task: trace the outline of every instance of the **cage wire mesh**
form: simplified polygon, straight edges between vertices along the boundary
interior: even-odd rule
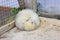
[[[0,26],[2,26],[8,23],[9,23],[14,20],[14,15],[16,15],[8,12],[1,12],[0,17]]]
[[[7,11],[9,10],[5,11],[3,11],[9,8],[13,9],[14,8],[18,8],[18,7],[22,8],[22,6],[24,2],[24,0],[15,0],[17,1],[13,0],[8,1],[10,0],[4,0],[0,1],[0,6],[7,7],[9,7],[4,9],[4,7],[2,11],[0,11],[0,27],[13,21],[15,17],[16,14],[12,13],[11,10]],[[19,3],[20,3],[20,4],[19,5]],[[23,8],[24,8],[24,7],[23,6]],[[0,7],[0,9],[1,9],[1,8]],[[21,6],[21,7],[20,7],[20,6]]]
[[[58,17],[56,18],[60,17],[60,3],[59,5],[60,1],[58,0],[0,0],[0,6],[12,8],[19,8],[20,7],[22,9],[27,8],[25,7],[30,8],[31,8],[35,10],[37,9],[39,11],[38,14],[39,15],[43,15],[44,16],[45,14],[48,18],[48,16],[51,17],[56,17],[54,18]],[[7,8],[1,11],[0,12],[0,26],[4,25],[8,23],[9,23],[14,20],[16,14],[10,12],[10,9],[9,12],[4,12],[4,10],[9,9]],[[46,15],[47,13],[49,15]],[[36,1],[37,1],[37,2],[36,3]],[[26,3],[26,4],[25,5],[25,3]],[[1,9],[1,8],[0,7],[0,9]],[[7,11],[8,11],[9,10],[7,10]],[[16,11],[16,10],[15,9],[15,11]],[[42,14],[42,13],[43,13],[44,14]],[[50,14],[51,14],[51,15],[50,16]],[[53,14],[53,15],[52,16],[52,14]],[[56,15],[55,16],[55,14],[56,14]]]

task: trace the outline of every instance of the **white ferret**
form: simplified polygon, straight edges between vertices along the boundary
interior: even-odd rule
[[[16,27],[20,29],[26,31],[24,30],[28,31],[36,29],[38,26],[39,28],[40,22],[39,17],[33,10],[29,9],[23,9],[22,11],[18,12],[18,14],[16,16],[15,21]]]

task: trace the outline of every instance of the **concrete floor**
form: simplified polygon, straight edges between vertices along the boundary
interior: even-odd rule
[[[41,17],[40,19],[41,21],[40,27],[37,29],[33,31],[29,32],[21,31],[16,28],[16,27],[6,33],[1,36],[0,35],[0,40],[13,40],[11,39],[18,40],[60,40],[60,20],[56,19],[53,19]]]

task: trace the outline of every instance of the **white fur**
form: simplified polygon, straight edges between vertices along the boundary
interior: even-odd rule
[[[16,15],[16,16],[15,20],[16,26],[17,27],[22,30],[32,30],[38,27],[40,24],[39,16],[32,10],[30,9],[25,9],[21,11]],[[27,22],[29,24],[26,25],[30,25],[28,29],[24,24]],[[32,23],[33,21],[33,25]],[[27,20],[28,20],[29,21],[27,21]]]

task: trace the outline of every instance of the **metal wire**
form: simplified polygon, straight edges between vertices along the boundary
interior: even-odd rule
[[[16,16],[9,12],[1,12],[0,17],[0,26],[2,26],[8,23],[9,23],[14,20],[14,16]]]
[[[8,23],[9,23],[14,20],[16,14],[11,13],[9,10],[9,13],[7,9],[7,12],[6,12],[2,10],[1,12],[0,10],[0,27]],[[0,2],[0,6],[9,7],[16,8],[22,5],[23,3],[23,1],[21,0],[8,0],[10,1],[6,0],[1,0]],[[4,10],[6,10],[5,8]],[[21,2],[18,2],[19,1]],[[19,5],[19,3],[20,3],[20,4]],[[22,3],[22,4],[21,5],[21,3]]]

